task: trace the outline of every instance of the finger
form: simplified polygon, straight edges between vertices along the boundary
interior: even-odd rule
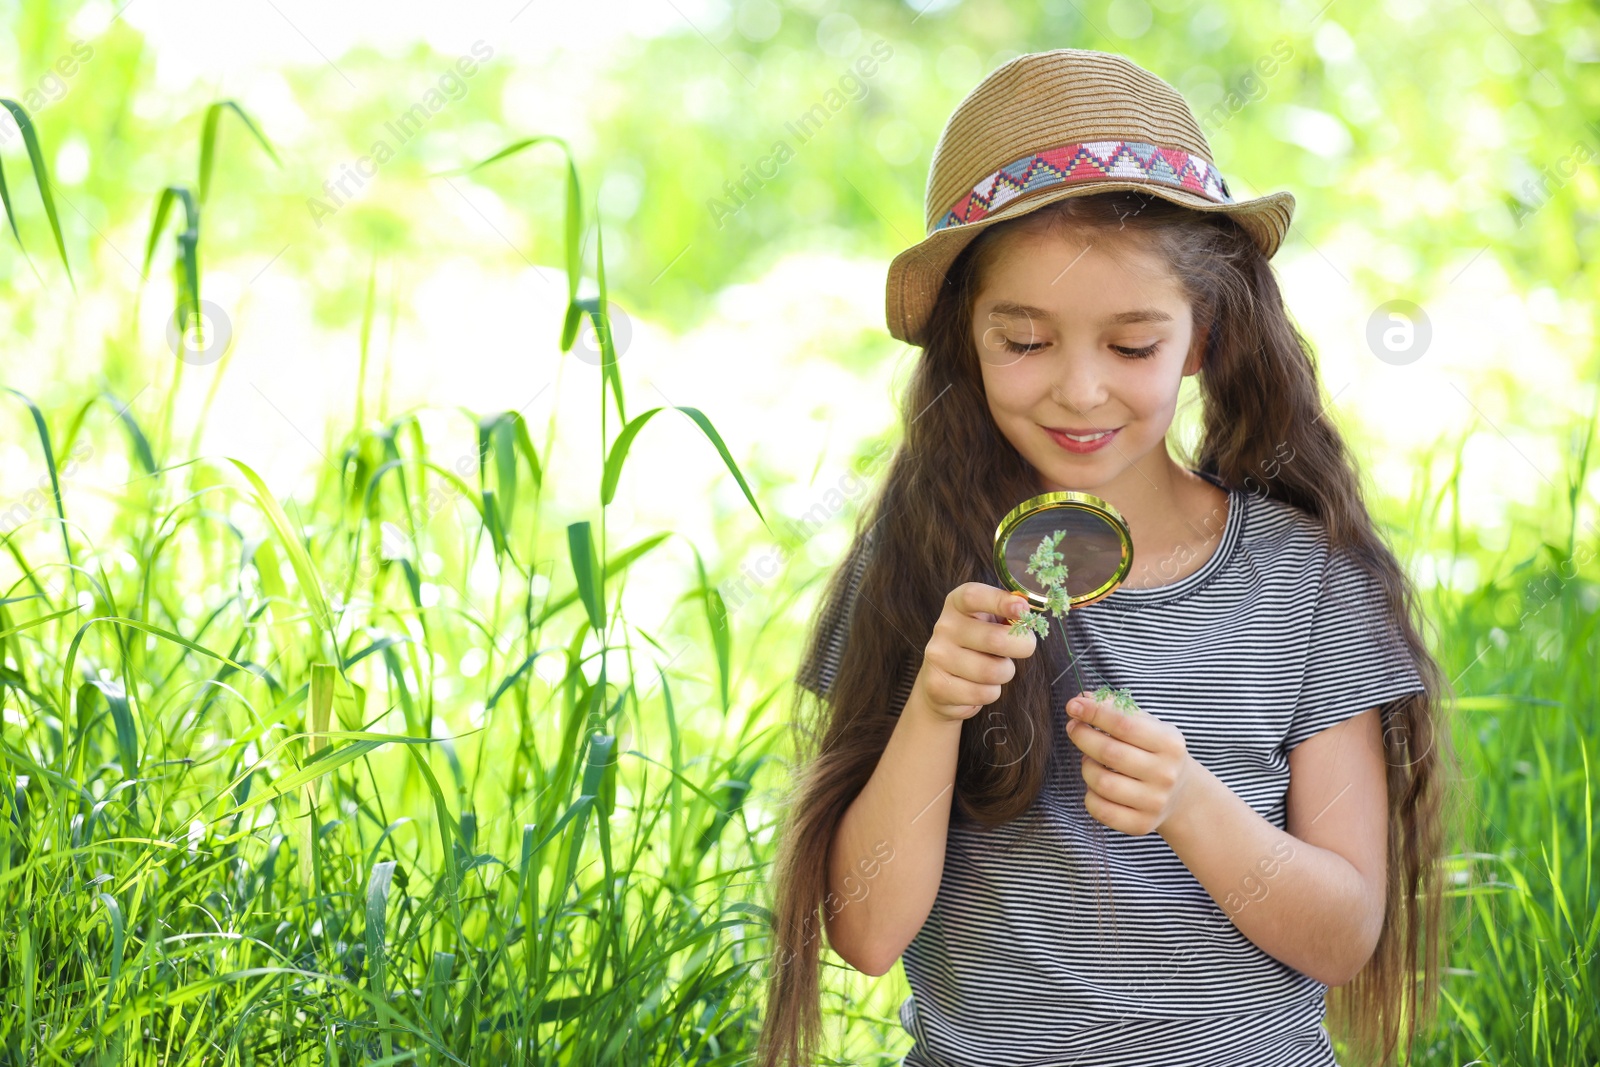
[[[1087,786],[1104,799],[1126,806],[1131,810],[1143,810],[1149,798],[1149,790],[1143,783],[1114,771],[1086,755],[1082,761],[1082,776]]]
[[[981,683],[956,675],[938,665],[931,665],[937,676],[932,682],[929,692],[939,703],[962,707],[982,707],[997,701],[1002,691],[1000,684]]]
[[[979,582],[967,582],[958,587],[954,592],[956,599],[956,608],[964,614],[975,617],[981,612],[1009,622],[1019,617],[1028,606],[1026,598],[1014,592]]]
[[[1032,631],[1011,633],[1015,617],[1003,613],[1017,607],[1025,614],[1030,610],[1025,598],[978,583],[967,583],[952,592],[950,607],[954,610],[945,614],[958,643],[965,647],[1012,659],[1031,657],[1036,650],[1038,639]],[[985,606],[973,609],[974,603]]]
[[[1125,714],[1109,702],[1097,702],[1090,693],[1082,693],[1068,701],[1067,714],[1071,717],[1087,723],[1111,736],[1148,751],[1154,750],[1161,734],[1159,720],[1148,714]]]
[[[1016,674],[1016,664],[1009,658],[958,645],[946,653],[942,661],[946,669],[952,674],[970,681],[986,685],[1002,685],[1011,681]]]
[[[1159,759],[1154,753],[1114,737],[1082,721],[1069,717],[1067,725],[1067,736],[1082,752],[1116,772],[1141,780],[1147,780],[1152,777],[1159,765]]]
[[[1037,648],[1037,637],[1030,631],[1014,634],[1010,632],[1011,621],[985,622],[975,617],[956,615],[952,620],[956,643],[963,647],[993,656],[1011,659],[1031,657]]]
[[[1085,790],[1085,807],[1089,814],[1099,822],[1108,827],[1135,836],[1142,832],[1140,828],[1144,818],[1140,812],[1105,798],[1091,790]]]

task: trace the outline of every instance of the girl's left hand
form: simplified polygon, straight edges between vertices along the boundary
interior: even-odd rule
[[[1145,712],[1128,713],[1118,709],[1112,701],[1097,702],[1091,693],[1081,693],[1068,702],[1067,736],[1083,753],[1082,772],[1086,787],[1085,805],[1091,816],[1106,826],[1137,837],[1161,829],[1181,806],[1192,783],[1198,776],[1198,764],[1188,754],[1183,734],[1175,727]]]

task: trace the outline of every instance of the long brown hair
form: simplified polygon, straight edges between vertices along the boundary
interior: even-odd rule
[[[1441,708],[1450,684],[1422,638],[1423,616],[1410,578],[1374,527],[1350,450],[1324,411],[1310,345],[1291,322],[1269,263],[1246,233],[1224,215],[1198,212],[1140,192],[1120,191],[1064,199],[980,232],[952,263],[935,305],[925,345],[900,403],[903,437],[883,478],[857,516],[854,549],[871,529],[875,549],[860,578],[856,618],[826,699],[796,685],[791,706],[796,763],[774,866],[773,940],[759,1067],[810,1065],[820,1038],[820,915],[829,891],[825,857],[841,818],[871,777],[897,721],[889,704],[903,679],[915,674],[948,590],[983,578],[994,528],[1016,502],[1038,493],[1037,474],[999,431],[988,410],[972,333],[972,305],[999,234],[1012,229],[1058,227],[1132,239],[1160,254],[1184,289],[1206,342],[1197,382],[1202,404],[1201,435],[1191,465],[1230,486],[1290,503],[1323,522],[1331,549],[1345,549],[1380,581],[1426,690],[1395,702],[1384,736],[1389,797],[1388,878],[1383,932],[1365,969],[1328,996],[1328,1024],[1364,1063],[1391,1064],[1402,1034],[1408,1051],[1437,1010],[1442,888],[1438,863],[1455,809],[1445,791],[1456,763]],[[994,827],[1028,810],[1042,787],[1055,738],[1048,665],[1038,656],[1022,659],[999,699],[961,727],[952,816]],[[847,567],[832,573],[812,621],[805,662],[816,663],[829,636],[823,626],[850,593]],[[1011,742],[1051,737],[1048,746]]]

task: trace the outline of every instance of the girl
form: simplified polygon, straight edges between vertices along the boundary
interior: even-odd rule
[[[913,1043],[903,1065],[1336,1065],[1323,1011],[1361,1063],[1390,1063],[1435,1011],[1441,896],[1435,865],[1447,832],[1448,737],[1436,713],[1448,686],[1419,633],[1414,589],[1369,517],[1349,450],[1328,418],[1308,346],[1290,322],[1268,261],[1289,228],[1291,195],[1234,199],[1186,102],[1166,83],[1118,55],[1064,49],[1019,57],[994,70],[955,110],[934,153],[926,203],[929,235],[890,266],[887,308],[890,333],[923,349],[903,405],[904,438],[823,598],[795,691],[801,763],[775,863],[774,948],[759,1063],[811,1065],[818,1037],[820,940],[856,969],[879,976],[901,960],[912,992],[898,1014]],[[1026,602],[1002,589],[989,561],[997,521],[1023,498],[1064,488],[1104,497],[1129,521],[1135,569],[1111,596],[1062,617],[1087,684],[1129,688],[1145,714],[1129,714],[1074,690],[1063,644],[1009,626]],[[1196,374],[1204,415],[1196,458],[1175,462],[1166,439],[1183,377]]]

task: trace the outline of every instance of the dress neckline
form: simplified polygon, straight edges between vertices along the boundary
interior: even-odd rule
[[[1219,545],[1201,567],[1171,583],[1150,588],[1131,588],[1125,585],[1119,586],[1101,602],[1136,603],[1143,606],[1189,595],[1203,585],[1224,566],[1236,548],[1242,526],[1247,494],[1226,485],[1217,476],[1205,471],[1191,470],[1196,474],[1222,489],[1228,494],[1228,511]]]

